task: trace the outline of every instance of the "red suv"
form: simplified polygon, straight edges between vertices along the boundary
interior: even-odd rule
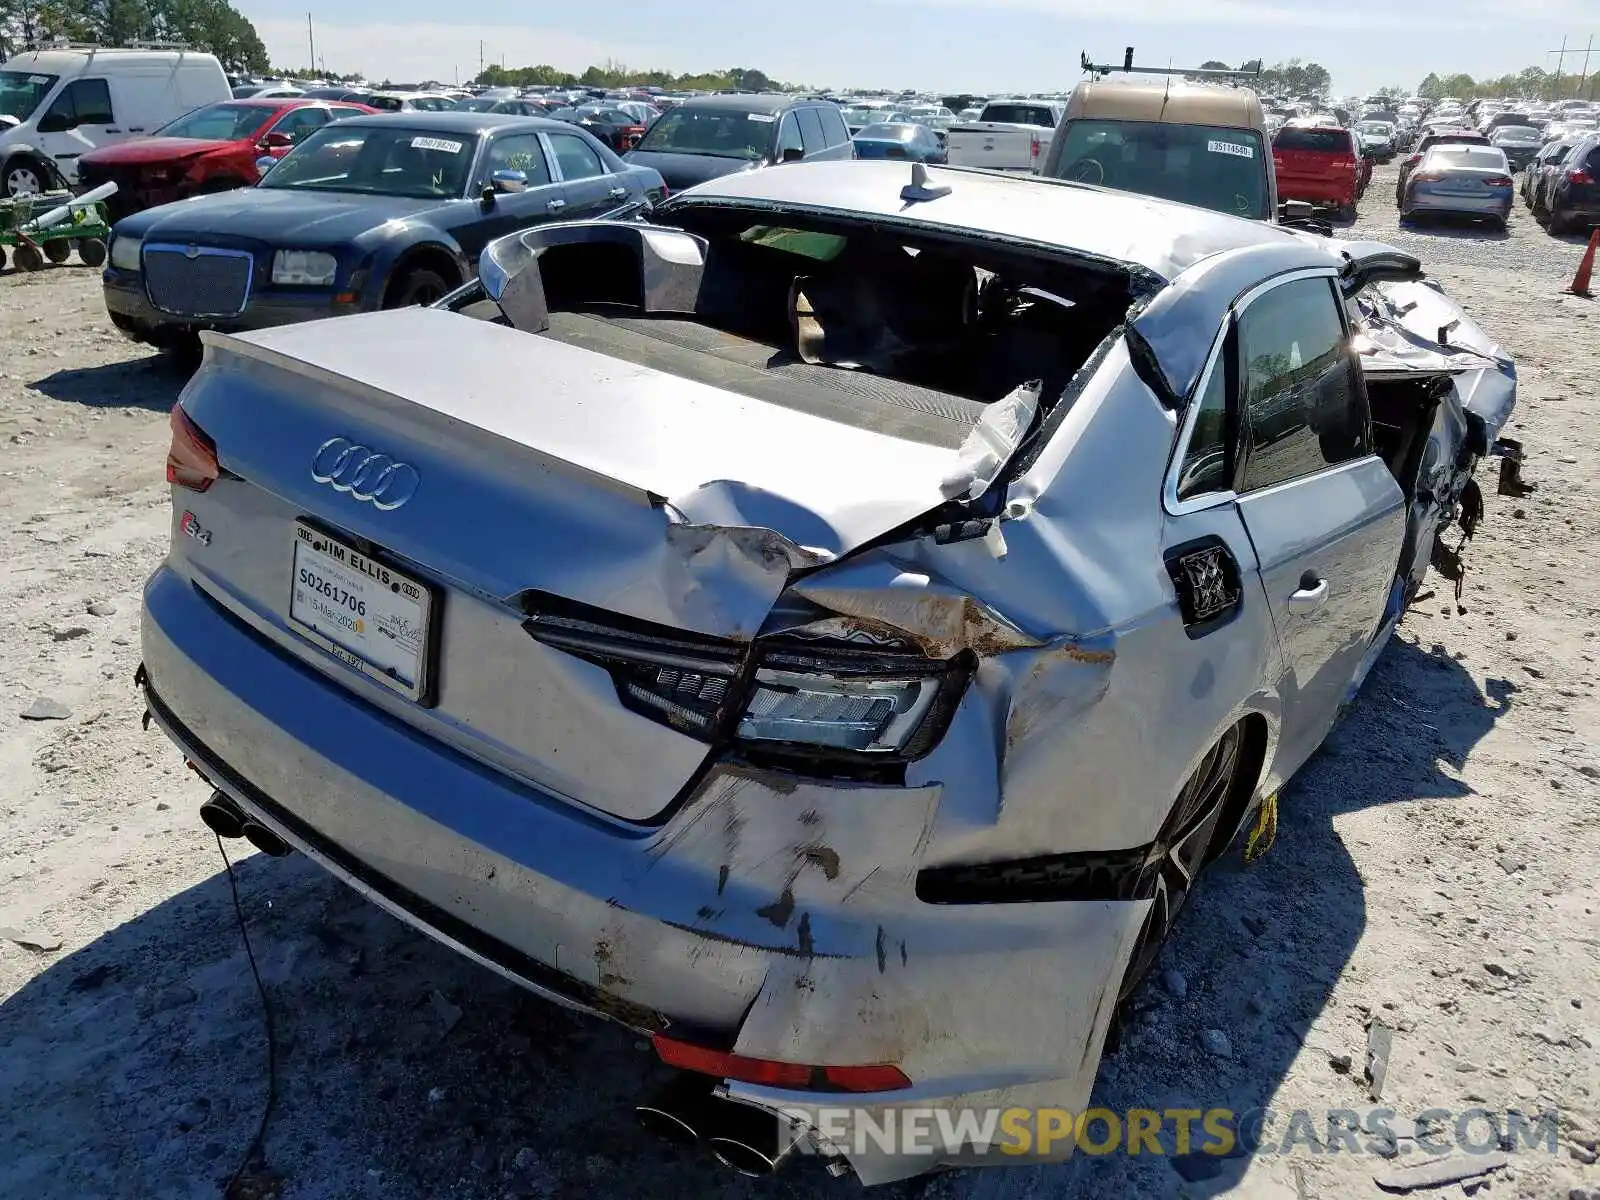
[[[114,221],[136,211],[200,194],[252,185],[260,179],[255,160],[264,155],[279,158],[305,136],[332,120],[377,111],[363,105],[287,98],[233,100],[201,107],[157,130],[153,135],[120,143],[84,154],[77,162],[80,184],[88,189],[113,180],[119,188],[107,203]]]
[[[1286,125],[1274,134],[1272,151],[1279,199],[1297,200],[1334,208],[1339,219],[1354,220],[1362,184],[1361,160],[1352,131],[1343,127]]]

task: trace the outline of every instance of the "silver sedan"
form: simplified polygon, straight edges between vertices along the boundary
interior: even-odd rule
[[[537,993],[638,1029],[683,1077],[648,1114],[747,1171],[809,1149],[875,1184],[950,1163],[1062,1157],[1073,1141],[1022,1145],[993,1116],[1008,1107],[1084,1109],[1104,1046],[1201,877],[1316,749],[1388,640],[1452,521],[1469,534],[1482,512],[1472,472],[1512,410],[1516,373],[1502,353],[1405,255],[1082,185],[905,164],[839,162],[737,174],[677,195],[646,223],[572,222],[509,235],[484,253],[481,280],[442,304],[207,340],[207,358],[172,415],[172,550],[145,590],[142,681],[153,717],[215,788],[207,824],[277,854],[295,846],[405,920]],[[931,1111],[933,1147],[876,1136],[897,1115]]]

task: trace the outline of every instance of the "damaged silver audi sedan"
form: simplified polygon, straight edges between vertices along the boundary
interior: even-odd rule
[[[206,359],[172,414],[173,548],[146,588],[141,677],[151,714],[216,790],[207,823],[277,852],[295,846],[405,920],[536,992],[640,1030],[703,1090],[669,1113],[741,1166],[776,1161],[796,1138],[872,1184],[983,1156],[979,1145],[927,1157],[791,1124],[749,1135],[752,1113],[1085,1106],[1106,1038],[1205,867],[1314,751],[1361,682],[1434,560],[1450,569],[1483,509],[1471,476],[1512,410],[1511,362],[1405,255],[1083,185],[854,161],[734,175],[674,197],[644,222],[546,225],[491,245],[476,283],[442,304],[206,340]]]

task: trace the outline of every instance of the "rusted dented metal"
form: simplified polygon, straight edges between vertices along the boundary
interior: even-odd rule
[[[792,591],[816,604],[859,622],[871,633],[899,635],[910,640],[930,658],[948,658],[966,649],[982,657],[1019,649],[1038,647],[1041,643],[979,599],[926,572],[904,568],[887,555],[842,566],[794,584]]]

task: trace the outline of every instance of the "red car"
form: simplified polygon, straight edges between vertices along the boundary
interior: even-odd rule
[[[188,113],[146,137],[126,141],[84,154],[77,162],[81,187],[90,188],[114,180],[119,190],[107,203],[114,221],[136,211],[196,195],[253,185],[260,178],[255,161],[264,155],[280,158],[306,135],[332,120],[377,111],[361,104],[285,98],[235,100],[208,105]]]
[[[1360,156],[1351,130],[1342,127],[1285,125],[1273,137],[1273,157],[1279,197],[1334,208],[1338,219],[1352,220],[1356,217],[1357,202],[1363,185]]]

